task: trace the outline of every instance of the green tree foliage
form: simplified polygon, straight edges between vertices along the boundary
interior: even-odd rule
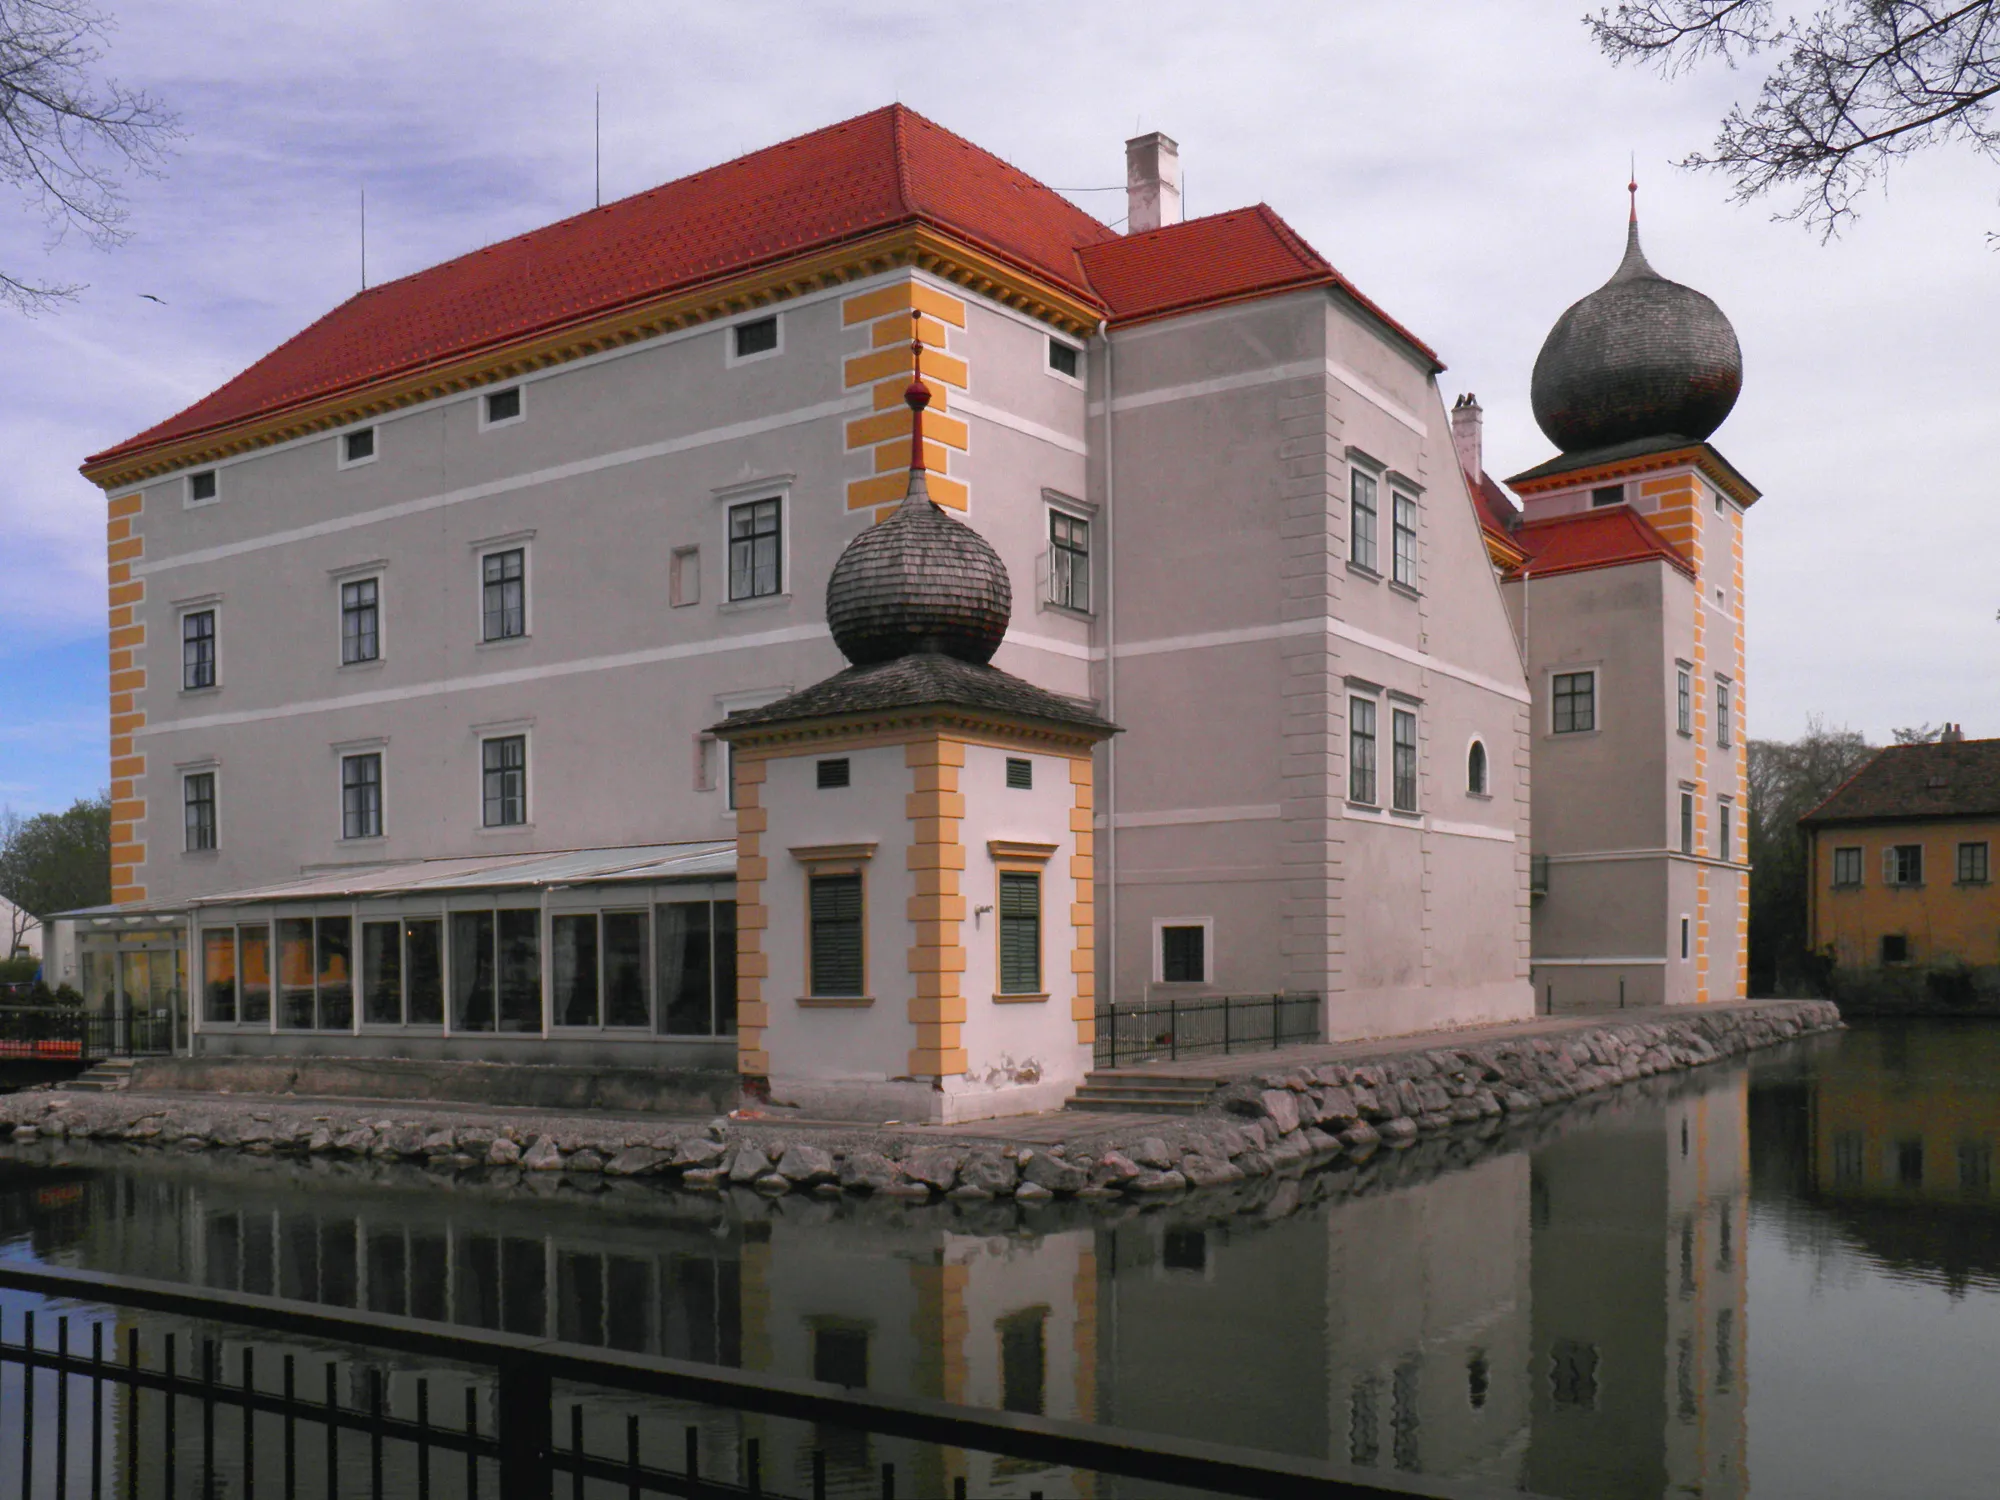
[[[39,920],[56,912],[109,903],[110,897],[110,805],[108,795],[79,800],[64,812],[40,814],[23,820],[10,813],[0,817],[0,896]]]
[[[1723,172],[1740,202],[1796,190],[1797,200],[1778,217],[1802,221],[1829,237],[1855,214],[1854,201],[1897,160],[1932,146],[1956,144],[2000,160],[2000,122],[1992,111],[2000,95],[2000,0],[1820,0],[1810,14],[1795,14],[1766,0],[1625,0],[1584,19],[1602,50],[1615,62],[1650,62],[1672,77],[1705,62],[1733,68],[1762,60],[1768,63],[1756,102],[1731,106],[1710,152],[1690,155],[1682,164]]]
[[[1752,739],[1748,748],[1750,810],[1749,855],[1752,863],[1749,956],[1751,993],[1765,995],[1798,991],[1813,982],[1808,933],[1806,845],[1797,820],[1828,797],[1876,752],[1858,731],[1829,728],[1816,716],[1801,739],[1791,742]]]
[[[110,20],[86,0],[0,0],[0,184],[26,196],[45,221],[50,247],[74,230],[101,248],[116,246],[128,237],[121,179],[126,172],[155,174],[175,133],[174,117],[149,95],[97,75]],[[81,286],[40,281],[0,269],[0,303],[31,313],[76,296]]]

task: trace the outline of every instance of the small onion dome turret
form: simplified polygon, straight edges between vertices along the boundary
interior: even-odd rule
[[[827,620],[836,645],[855,667],[881,663],[922,652],[935,652],[981,666],[989,662],[1003,639],[1011,617],[1011,586],[1006,568],[992,546],[977,531],[948,515],[929,498],[922,458],[922,414],[931,394],[919,379],[905,393],[913,414],[912,465],[907,495],[888,518],[859,534],[845,549],[830,575],[826,596]]]
[[[1635,213],[1630,225],[1625,256],[1609,282],[1565,311],[1546,340],[1532,370],[1531,406],[1542,431],[1566,454],[1651,438],[1675,436],[1704,441],[1728,417],[1741,389],[1742,359],[1734,328],[1716,303],[1698,291],[1662,277],[1648,263],[1640,247]]]

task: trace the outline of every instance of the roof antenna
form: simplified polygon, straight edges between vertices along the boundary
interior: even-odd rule
[[[594,91],[594,206],[601,207],[601,87]]]
[[[360,256],[361,288],[364,292],[367,287],[366,233],[366,205],[365,184],[360,188]]]

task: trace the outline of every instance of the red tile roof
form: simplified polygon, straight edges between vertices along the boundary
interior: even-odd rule
[[[1368,300],[1263,205],[1125,238],[1009,164],[899,104],[822,129],[359,293],[187,410],[88,460],[86,468],[535,338],[621,310],[907,225],[926,224],[1061,290],[1116,321],[1136,320],[1316,284],[1340,289],[1436,364],[1432,351]]]
[[[1619,505],[1525,523],[1509,534],[1514,544],[1529,555],[1523,570],[1534,578],[1658,559],[1666,561],[1690,577],[1695,575],[1691,564],[1645,518],[1624,505]]]
[[[1501,486],[1482,470],[1477,476],[1465,470],[1465,478],[1483,529],[1494,534],[1518,549],[1515,533],[1520,517],[1520,510]]]
[[[1337,287],[1424,356],[1440,371],[1443,367],[1431,349],[1367,298],[1266,205],[1260,204],[1083,247],[1079,256],[1092,284],[1111,309],[1113,323],[1137,322],[1205,306],[1318,285]]]
[[[1976,818],[2000,816],[2000,738],[1897,745],[1879,751],[1826,799],[1799,819],[1805,825],[1926,818]]]

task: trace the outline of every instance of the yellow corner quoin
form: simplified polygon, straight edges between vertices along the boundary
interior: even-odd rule
[[[107,499],[109,701],[113,795],[110,859],[112,877],[110,894],[113,903],[145,900],[148,891],[140,876],[147,847],[141,837],[148,801],[133,794],[146,769],[146,756],[135,752],[132,734],[146,723],[145,711],[138,707],[137,694],[146,687],[146,670],[132,665],[147,636],[144,625],[135,621],[136,607],[146,597],[144,580],[131,580],[131,564],[144,556],[144,538],[138,527],[145,499],[142,491]]]

